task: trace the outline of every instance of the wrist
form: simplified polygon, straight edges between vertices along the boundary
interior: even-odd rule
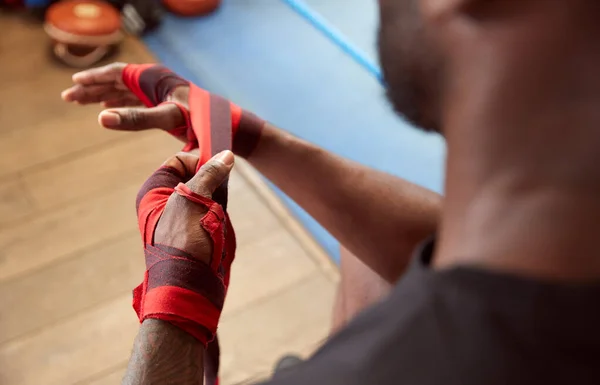
[[[233,111],[233,117],[232,121],[234,129],[233,130],[232,151],[239,156],[246,159],[253,153],[260,141],[266,122],[254,114],[246,110],[240,110],[238,111]]]
[[[218,277],[207,264],[194,258],[175,251],[171,248],[157,246],[146,246],[146,261],[150,263],[142,283],[134,291],[134,297],[133,306],[141,323],[149,319],[155,319],[167,322],[183,330],[195,338],[204,345],[208,344],[215,336],[224,301],[226,289],[223,280]]]
[[[194,338],[189,334],[167,321],[160,320],[156,319],[149,318],[141,322],[142,328],[151,328],[156,333],[160,333],[171,338],[175,338],[191,346],[200,345],[202,344],[195,338]]]

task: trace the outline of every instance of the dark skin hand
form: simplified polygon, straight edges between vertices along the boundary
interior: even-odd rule
[[[142,324],[134,345],[133,351],[123,383],[125,385],[174,384],[202,384],[204,375],[204,358],[205,350],[201,343],[193,337],[175,326],[161,320],[147,319]],[[210,237],[200,225],[200,220],[207,212],[205,207],[192,203],[174,192],[170,197],[156,228],[154,242],[184,250],[207,264],[210,262],[214,246]],[[194,192],[209,198],[214,191],[227,177],[233,166],[234,158],[232,152],[226,151],[213,158],[201,167],[198,173],[194,173],[198,162],[198,156],[186,153],[180,153],[166,161],[165,165],[175,168],[186,178],[182,181]]]
[[[445,72],[448,79],[436,90],[442,97],[439,125],[447,138],[448,152],[446,195],[440,235],[434,262],[439,269],[464,264],[538,279],[575,282],[594,281],[600,277],[600,260],[597,256],[600,178],[598,148],[600,141],[598,102],[600,98],[600,81],[596,71],[600,63],[598,11],[597,3],[589,0],[522,0],[518,1],[462,0],[420,0],[417,4],[428,33],[440,46],[446,62]],[[393,252],[403,251],[418,236],[400,236],[397,243],[369,244],[369,228],[378,233],[383,227],[413,225],[415,216],[402,217],[402,212],[421,213],[417,228],[434,228],[439,214],[439,199],[433,204],[408,203],[391,207],[387,201],[383,209],[364,197],[373,181],[353,175],[354,186],[344,184],[344,161],[330,155],[330,166],[319,164],[302,165],[315,154],[312,147],[273,129],[271,135],[267,133],[251,159],[267,176],[290,193],[297,187],[295,199],[324,224],[334,223],[336,218],[360,220],[366,212],[364,237],[339,225],[326,226],[364,260],[383,274]],[[393,202],[402,197],[392,198],[395,184],[388,180],[379,190]],[[268,169],[268,159],[275,160],[284,152],[288,163]],[[382,4],[399,4],[399,0],[381,0]],[[331,182],[333,171],[341,172],[339,179]],[[405,27],[405,23],[393,20],[387,24]],[[317,200],[314,193],[329,185]],[[386,223],[377,225],[376,218],[384,218]],[[400,51],[391,49],[395,56],[401,57]],[[288,159],[286,148],[294,148]],[[411,39],[411,46],[423,46]],[[371,249],[371,256],[362,249]]]
[[[83,105],[100,103],[108,109],[100,113],[98,120],[100,125],[106,128],[127,131],[138,131],[147,129],[158,128],[168,131],[184,124],[185,120],[179,109],[173,104],[166,104],[151,108],[145,108],[138,98],[125,86],[122,80],[122,72],[126,65],[125,63],[116,62],[109,65],[78,73],[73,76],[74,86],[62,92],[61,97],[66,101]],[[169,95],[165,101],[176,101],[184,106],[188,105],[189,86],[179,86]],[[185,137],[179,140],[186,141]]]
[[[337,156],[267,123],[257,146],[247,160],[262,174],[299,204],[356,256],[388,282],[395,282],[403,272],[416,245],[436,231],[441,204],[441,195],[394,176]],[[130,108],[139,104],[131,92],[126,89],[121,80],[124,63],[115,63],[110,65],[81,72],[73,76],[74,86],[63,92],[62,97],[66,101],[84,104],[101,102],[108,108],[99,115],[99,124],[108,128],[128,131],[152,128],[160,128],[167,131],[182,124],[183,118],[178,108],[169,104],[151,108]],[[181,85],[168,98],[185,105],[187,101],[189,88]]]
[[[290,196],[355,253],[376,273],[368,272],[382,281],[377,274],[389,282],[394,282],[402,274],[416,244],[435,231],[441,200],[439,195],[404,180],[331,154],[312,144],[292,136],[282,130],[267,123],[257,147],[248,159],[251,164]],[[128,131],[157,128],[168,131],[183,124],[183,117],[179,109],[171,104],[146,109],[124,85],[121,79],[125,63],[115,63],[110,65],[78,73],[73,78],[75,85],[62,93],[63,100],[80,104],[101,103],[108,108],[99,115],[99,123],[106,128]],[[151,321],[157,326],[150,328],[143,324],[136,345],[136,351],[154,347],[146,341],[155,339],[152,334],[164,330],[167,334],[172,327],[159,321]],[[179,86],[169,96],[167,100],[187,104],[189,87]],[[133,354],[130,373],[143,373],[139,367],[149,357]],[[366,276],[360,272],[348,277],[350,281],[359,273],[361,280]],[[185,340],[174,339],[173,343],[185,343]],[[364,288],[366,284],[357,284],[357,290]],[[161,355],[155,355],[154,360],[161,359]],[[342,274],[347,275],[344,264]]]

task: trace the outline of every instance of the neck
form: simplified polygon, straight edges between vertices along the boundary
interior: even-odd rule
[[[600,254],[597,250],[600,235],[600,82],[597,70],[600,66],[600,52],[597,47],[598,29],[583,9],[569,8],[570,1],[524,1],[531,9],[514,18],[507,9],[498,20],[485,12],[481,15],[457,16],[446,25],[446,39],[451,39],[449,78],[454,80],[447,85],[444,126],[448,145],[447,176],[445,206],[435,262],[439,268],[459,264],[470,264],[544,279],[577,281],[600,279]]]

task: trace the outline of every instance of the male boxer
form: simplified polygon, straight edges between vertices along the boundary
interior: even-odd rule
[[[427,241],[388,296],[350,322],[308,361],[269,383],[274,385],[319,383],[334,384],[599,384],[600,341],[597,333],[600,311],[596,304],[600,289],[600,260],[597,250],[597,223],[600,216],[600,148],[600,77],[596,74],[600,59],[600,7],[587,0],[381,0],[380,55],[392,105],[422,128],[443,132],[448,144],[445,196],[436,243]],[[400,244],[415,234],[418,239],[435,227],[437,216],[437,197],[402,182],[345,162],[265,124],[250,159],[263,147],[274,156],[270,160],[257,156],[253,163],[269,178],[305,163],[306,169],[275,182],[293,192],[293,186],[310,186],[310,180],[328,180],[326,190],[305,188],[294,197],[381,277],[393,282],[406,263]],[[190,376],[177,378],[171,383],[201,383],[201,368],[191,365],[203,354],[197,339],[168,322],[150,319],[143,322],[126,383],[154,383],[185,371]],[[197,173],[192,184],[207,194],[231,168],[229,154],[210,162],[216,181]],[[100,119],[107,126],[116,123],[106,111]],[[169,351],[182,352],[177,361],[166,359]],[[127,110],[118,110],[122,123],[127,120]],[[383,193],[374,197],[365,190]],[[333,206],[324,210],[322,201]],[[313,199],[302,199],[308,191]]]
[[[234,105],[232,112],[233,152],[247,160],[306,210],[345,245],[341,251],[341,281],[333,317],[335,330],[343,325],[360,310],[386,294],[403,271],[416,244],[434,231],[439,212],[440,198],[437,194],[385,173],[373,170],[327,152],[309,143],[296,138]],[[203,99],[210,105],[210,99],[221,99],[197,87],[160,65],[127,65],[123,63],[114,63],[107,66],[86,71],[74,75],[75,86],[63,92],[63,99],[83,104],[102,102],[108,109],[100,114],[99,121],[105,128],[129,131],[134,131],[158,127],[185,143],[185,150],[204,145],[204,154],[209,153],[208,140],[197,139],[193,131],[188,128],[190,101],[208,112],[211,107],[202,108]],[[355,229],[361,223],[368,223],[370,230],[355,235]],[[210,134],[210,129],[199,129],[199,137]],[[352,250],[360,259],[347,250]]]
[[[415,245],[434,231],[439,209],[439,198],[436,194],[385,173],[375,171],[333,155],[311,144],[295,138],[227,101],[231,115],[232,151],[246,159],[300,204],[345,244],[361,256],[362,261],[342,247],[341,264],[341,280],[333,316],[333,329],[337,330],[363,308],[385,295],[404,269]],[[208,159],[205,155],[210,153],[210,119],[201,120],[203,110],[209,112],[225,100],[197,87],[160,65],[127,65],[123,63],[115,63],[107,66],[78,73],[73,77],[76,85],[63,93],[63,99],[81,104],[102,102],[108,108],[99,115],[99,122],[108,129],[137,130],[159,127],[185,143],[185,151],[199,146],[203,155],[200,164]],[[359,222],[370,222],[372,230],[357,237],[353,232]],[[122,108],[143,105],[147,108]],[[281,160],[281,153],[290,152]],[[365,201],[364,196],[371,196],[370,201]],[[365,211],[355,209],[359,206],[363,206]]]

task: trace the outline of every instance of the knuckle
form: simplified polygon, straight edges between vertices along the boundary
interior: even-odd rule
[[[208,211],[205,207],[196,203],[192,202],[176,193],[173,193],[169,198],[166,205],[165,211],[176,216],[172,219],[178,221],[183,221],[190,224],[195,224],[201,227],[200,220],[205,216]]]
[[[219,178],[222,174],[222,168],[218,163],[209,161],[201,167],[202,170],[207,177],[211,179],[215,179]]]
[[[180,166],[180,162],[178,159],[177,155],[169,157],[167,160],[164,161],[162,165],[178,169],[178,166]]]
[[[205,197],[211,197],[212,191],[211,193],[210,189],[202,184],[200,185],[195,187],[194,189],[196,192],[197,193]]]
[[[212,193],[212,192],[208,186],[206,186],[205,180],[202,178],[195,178],[188,182],[188,184],[189,188],[196,193],[202,196],[206,197],[210,197]]]
[[[217,162],[211,162],[209,161],[202,166],[196,176],[188,182],[188,186],[196,193],[211,199],[214,188],[216,188],[217,183],[223,179],[223,170]]]
[[[141,111],[134,109],[133,109],[129,111],[128,115],[128,119],[130,124],[135,127],[143,125],[146,121],[145,116]]]
[[[85,86],[85,85],[78,84],[73,88],[74,92],[74,93],[77,97],[82,98],[89,97],[90,92],[90,88]]]
[[[187,200],[179,195],[180,194],[173,193],[168,197],[166,208],[170,209],[169,210],[173,209],[180,214],[184,213],[180,211],[185,207]]]

